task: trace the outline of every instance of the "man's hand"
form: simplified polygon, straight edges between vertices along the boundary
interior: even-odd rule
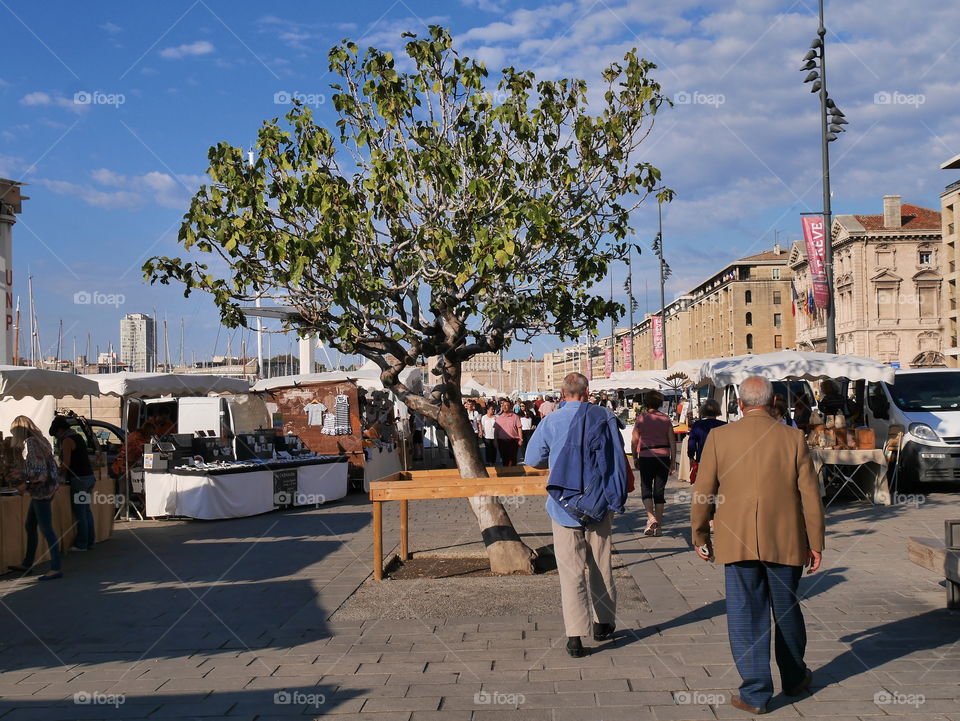
[[[704,546],[696,546],[695,551],[700,558],[706,561],[710,561],[714,555],[712,541],[708,540]]]
[[[808,575],[817,571],[821,565],[822,559],[822,552],[818,551],[809,550],[808,553],[807,571]]]

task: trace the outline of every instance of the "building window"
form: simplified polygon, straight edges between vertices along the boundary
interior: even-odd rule
[[[752,351],[753,349],[753,335],[751,334],[747,334],[746,337],[746,347],[748,351]]]
[[[773,291],[773,304],[776,305],[780,305],[781,303],[781,291]]]
[[[919,265],[928,265],[932,264],[932,251],[919,251]]]
[[[774,338],[774,348],[777,349],[782,349],[783,345],[782,340],[782,335],[775,335]]]
[[[780,280],[781,276],[781,269],[779,268],[773,268],[772,271],[772,279],[776,280]]]
[[[752,292],[751,290],[747,290],[746,292],[745,290],[745,303],[747,304],[751,304],[752,302]]]
[[[937,291],[936,287],[930,286],[922,286],[918,288],[919,304],[919,313],[921,319],[930,319],[937,318]]]
[[[883,320],[895,320],[897,316],[898,293],[897,288],[895,286],[886,288],[877,288],[876,294],[877,296],[878,319]]]
[[[774,313],[774,326],[777,327],[781,327],[782,325],[782,314],[778,313]]]
[[[753,322],[752,312],[747,312],[745,318],[745,324],[748,326],[752,326]]]

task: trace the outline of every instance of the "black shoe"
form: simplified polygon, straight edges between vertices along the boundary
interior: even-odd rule
[[[583,647],[580,637],[569,637],[566,646],[567,653],[574,658],[579,658],[584,657],[586,653]]]
[[[788,690],[784,690],[785,695],[790,696],[798,696],[809,690],[812,682],[812,672],[807,668],[804,679],[794,688]]]
[[[595,623],[593,625],[593,637],[595,641],[603,641],[611,639],[615,630],[615,624],[611,623]]]

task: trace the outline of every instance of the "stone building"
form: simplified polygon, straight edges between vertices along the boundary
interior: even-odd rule
[[[943,305],[944,331],[944,347],[943,351],[947,365],[951,367],[960,367],[960,348],[958,342],[958,318],[957,308],[958,302],[957,283],[960,272],[960,261],[958,243],[960,239],[955,222],[960,218],[960,178],[948,185],[940,196],[941,204],[942,241],[940,263],[940,271],[945,280]],[[942,170],[960,170],[960,154],[940,165]]]
[[[835,215],[830,235],[834,254],[834,300],[836,307],[837,353],[873,357],[884,362],[897,362],[903,367],[922,367],[943,365],[944,335],[941,260],[941,213],[935,210],[901,203],[901,196],[889,195],[883,197],[883,213],[875,215]],[[826,350],[825,315],[823,311],[797,313],[797,345],[800,350]],[[801,298],[807,299],[812,288],[804,246],[797,242],[791,250],[790,263]]]
[[[665,310],[665,339],[667,364],[682,360],[733,356],[751,353],[766,353],[794,347],[795,337],[790,268],[787,253],[778,245],[771,250],[742,258],[726,266],[679,298],[668,304]],[[652,315],[647,315],[637,328],[634,346],[635,370],[660,369],[664,361],[653,358]]]

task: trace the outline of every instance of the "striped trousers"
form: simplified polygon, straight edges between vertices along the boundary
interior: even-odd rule
[[[775,658],[780,674],[783,689],[793,689],[804,680],[806,669],[804,658],[806,639],[805,627],[797,591],[803,568],[759,561],[744,561],[725,565],[725,577],[728,633],[732,654],[741,677],[740,696],[745,703],[757,707],[765,708],[773,696],[773,682],[770,665],[771,611],[773,617]]]

